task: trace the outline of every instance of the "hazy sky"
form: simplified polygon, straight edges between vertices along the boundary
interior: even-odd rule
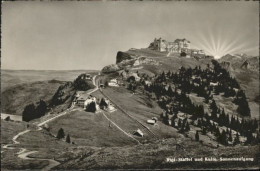
[[[177,38],[185,38],[191,41],[193,47],[204,49],[207,53],[215,56],[219,56],[227,53],[244,52],[253,55],[258,55],[259,43],[259,6],[258,2],[207,2],[200,1],[194,2],[179,2],[174,2],[3,2],[2,7],[2,47],[1,51],[2,69],[53,69],[57,70],[94,69],[100,69],[104,66],[110,64],[115,63],[117,51],[125,51],[131,48],[146,48],[155,37],[173,41]]]

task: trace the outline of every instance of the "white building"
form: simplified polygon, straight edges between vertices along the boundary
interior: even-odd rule
[[[76,100],[76,104],[80,107],[84,108],[84,111],[92,101],[93,102],[96,104],[96,110],[99,110],[99,106],[98,106],[96,97],[90,96],[88,97],[80,97]]]
[[[151,81],[145,80],[145,85],[151,86],[150,85],[153,83]]]
[[[116,79],[112,79],[108,82],[108,86],[119,87],[118,80]]]
[[[117,109],[111,104],[109,104],[107,108],[108,111],[111,112],[115,111]]]
[[[84,106],[86,99],[83,97],[81,97],[77,99],[76,104],[81,107],[85,107]]]
[[[147,119],[147,123],[153,125],[157,122],[154,120],[149,119],[148,121]]]
[[[139,129],[136,130],[136,132],[135,130],[133,134],[139,136],[143,137],[144,136],[143,132]]]
[[[155,50],[162,52],[172,52],[181,53],[181,52],[186,50],[184,49],[189,49],[190,47],[190,41],[186,40],[185,38],[183,39],[177,39],[173,42],[169,42],[161,38],[157,39],[155,38],[153,43],[151,43],[149,47]]]

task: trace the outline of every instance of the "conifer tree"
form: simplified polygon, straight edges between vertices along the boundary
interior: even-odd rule
[[[105,100],[106,99],[102,98],[99,105],[100,105],[100,108],[103,109],[107,107],[108,105],[105,101]]]
[[[202,134],[205,135],[206,135],[206,128],[204,127],[202,127]]]
[[[199,141],[199,135],[198,131],[196,131],[195,138],[196,141]]]
[[[235,136],[233,145],[236,145],[240,143],[238,131],[236,134],[236,138]]]
[[[246,141],[247,144],[251,144],[253,140],[253,137],[252,132],[248,131],[247,130],[246,136],[247,140]]]
[[[175,94],[174,93],[170,85],[168,88],[167,94],[171,97]]]
[[[59,139],[61,139],[65,137],[65,134],[63,129],[61,127],[58,132],[56,137]]]
[[[96,103],[95,102],[91,102],[86,109],[86,111],[91,112],[96,112]]]
[[[187,121],[186,124],[185,131],[189,131],[190,129],[189,123]]]
[[[240,99],[237,104],[238,105],[237,112],[242,115],[245,116],[250,116],[250,109],[247,101],[245,100],[247,99]]]
[[[227,145],[227,141],[226,132],[227,131],[223,130],[220,136],[220,143],[224,145]]]
[[[185,122],[182,122],[181,128],[180,131],[182,134],[185,130]]]
[[[213,99],[210,105],[211,113],[211,115],[212,119],[216,119],[217,117],[217,110],[218,110],[215,100]]]
[[[164,119],[163,117],[163,122],[168,125],[170,123],[168,122],[169,118],[168,113],[166,113]]]
[[[66,141],[67,143],[71,143],[70,137],[69,133],[66,137]]]
[[[233,138],[232,140],[232,134],[230,129],[229,136],[228,140],[232,142]]]
[[[216,130],[215,135],[217,138],[218,140],[220,136],[220,131],[218,127],[216,127]]]
[[[180,128],[182,125],[181,121],[182,120],[178,119],[178,127]]]

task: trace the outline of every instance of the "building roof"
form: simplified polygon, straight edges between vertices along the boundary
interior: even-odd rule
[[[157,122],[154,120],[147,120],[147,123],[151,124],[155,124]]]
[[[177,39],[173,42],[177,43],[182,41],[183,43],[185,40],[189,43],[191,42],[189,41],[188,40],[184,38],[185,39]]]
[[[133,133],[136,134],[136,133],[143,137],[144,136],[143,132],[139,129],[138,129]]]
[[[77,98],[77,101],[85,101],[86,99],[82,97],[81,96],[78,100]]]

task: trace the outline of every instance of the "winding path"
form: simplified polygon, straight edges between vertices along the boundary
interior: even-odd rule
[[[60,163],[52,159],[39,158],[27,157],[31,154],[38,152],[39,151],[29,151],[25,148],[20,148],[20,151],[16,153],[18,157],[24,160],[36,160],[47,161],[50,163],[47,166],[40,170],[47,171],[56,166],[60,164]],[[11,150],[15,149],[15,147],[11,147],[16,144],[21,144],[19,143],[21,142],[17,141],[18,137],[19,137],[31,131],[32,130],[27,129],[27,130],[21,132],[14,136],[12,140],[13,142],[13,144],[8,144],[3,146],[3,149],[7,149]],[[67,113],[65,112],[63,113],[45,121],[37,125],[39,127],[37,131],[39,131],[43,129],[39,126],[41,126],[46,123],[52,121],[52,120],[65,114]]]
[[[36,153],[39,151],[29,151],[25,148],[20,148],[20,151],[17,153],[16,153],[18,157],[24,160],[35,160],[44,161],[48,161],[49,163],[47,166],[40,170],[47,171],[60,164],[59,162],[52,159],[40,158],[36,158],[30,157],[28,156],[34,153]],[[12,150],[17,148],[13,147],[12,146],[16,144],[20,144],[20,142],[16,140],[19,138],[19,137],[31,131],[32,130],[27,129],[27,130],[21,132],[16,135],[12,138],[13,144],[8,144],[3,146],[3,149],[7,149]],[[67,112],[72,110],[74,106],[75,105],[72,105],[69,110],[66,111],[58,115],[40,123],[37,125],[38,129],[37,131],[39,131],[43,129],[40,127],[47,123],[52,121],[57,118],[58,118],[67,114]]]
[[[27,151],[29,152],[24,152],[20,154],[18,154],[18,157],[23,159],[26,160],[33,160],[31,159],[36,160],[40,160],[45,161],[47,160],[49,163],[47,166],[40,170],[45,171],[50,170],[52,168],[60,164],[60,163],[52,159],[45,159],[33,158],[27,156],[29,155],[37,152],[39,151]]]
[[[29,157],[29,155],[39,152],[37,151],[30,151],[25,148],[20,148],[20,151],[16,153],[18,157],[24,160],[31,160],[48,161],[49,163],[47,166],[40,170],[46,171],[50,170],[54,167],[60,164],[58,161],[52,159],[40,158]],[[16,144],[20,144],[20,142],[16,140],[21,136],[31,131],[32,130],[27,129],[19,133],[12,138],[13,143],[11,144],[7,144],[2,147],[3,149],[7,149],[12,150],[18,148],[16,147],[11,147]],[[42,122],[37,124],[38,129],[36,130],[39,131],[43,129],[41,128],[43,125],[56,119],[67,114],[68,112],[73,110],[74,106],[73,103],[72,105],[68,110],[53,117]],[[111,120],[102,112],[102,113],[107,120],[108,120],[114,125],[127,136],[131,138],[139,144],[140,144],[140,142],[130,134],[126,132],[115,123]],[[94,75],[92,80],[95,87],[95,88],[87,93],[88,94],[90,94],[98,90],[99,90],[98,85],[96,85],[96,76],[98,75]],[[101,90],[102,94],[104,93]],[[1,153],[3,152],[2,150]]]
[[[49,163],[49,164],[41,170],[46,171],[50,170],[54,167],[60,164],[58,161],[52,159],[38,158],[30,157],[28,156],[34,153],[36,153],[39,151],[29,151],[25,148],[20,148],[20,151],[16,153],[18,157],[24,160],[31,160],[48,161]],[[3,149],[7,149],[12,150],[17,148],[15,147],[11,147],[16,144],[20,144],[20,142],[16,140],[21,136],[31,131],[32,130],[27,129],[27,130],[21,132],[16,135],[12,138],[13,143],[11,144],[7,144],[2,147]],[[53,120],[65,115],[74,108],[74,107],[73,103],[72,105],[68,110],[42,122],[38,124],[37,125],[38,129],[36,130],[39,131],[43,129],[40,127],[49,122],[53,121]],[[87,93],[90,94],[98,90],[98,88],[95,83],[95,80],[97,75],[93,76],[93,83],[95,86],[96,87],[92,90]],[[2,150],[1,153],[3,152]]]

